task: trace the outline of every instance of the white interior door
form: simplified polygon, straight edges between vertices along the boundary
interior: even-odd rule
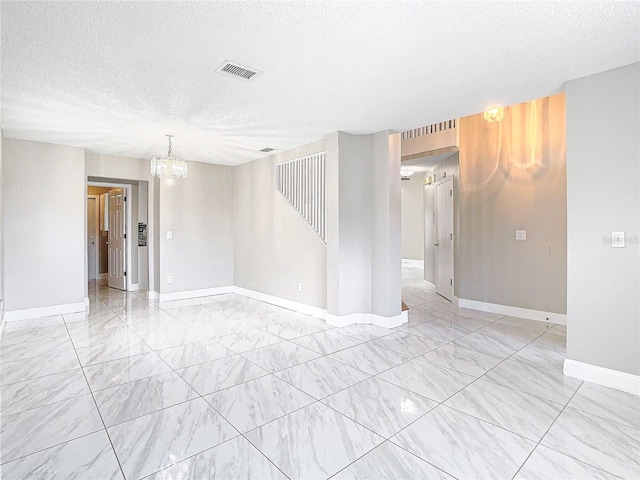
[[[87,239],[88,271],[88,279],[93,280],[97,278],[98,239],[97,237],[98,233],[97,199],[94,195],[87,197]]]
[[[108,209],[109,219],[108,242],[108,285],[110,287],[122,290],[126,290],[126,273],[125,269],[126,261],[126,229],[125,227],[126,223],[125,214],[126,210],[125,203],[125,188],[117,188],[109,191],[109,204]]]
[[[436,292],[451,301],[453,297],[454,262],[453,215],[453,178],[449,178],[436,186],[436,244],[435,253],[436,257],[435,261],[436,267]]]

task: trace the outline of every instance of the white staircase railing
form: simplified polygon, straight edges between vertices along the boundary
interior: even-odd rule
[[[325,171],[325,152],[315,154],[276,164],[275,169],[275,178],[276,188],[296,211],[326,246],[326,233],[327,229],[326,220]]]

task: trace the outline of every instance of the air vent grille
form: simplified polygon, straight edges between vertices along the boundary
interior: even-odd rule
[[[258,70],[235,63],[229,61],[225,61],[217,70],[218,72],[229,75],[245,79],[246,80],[250,80],[260,72]]]
[[[262,149],[259,151],[261,152],[267,153],[272,151],[275,149],[268,147],[266,147]]]

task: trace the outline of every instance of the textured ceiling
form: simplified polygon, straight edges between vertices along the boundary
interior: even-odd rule
[[[165,132],[175,134],[174,151],[191,160],[234,165],[265,156],[257,150],[266,147],[284,150],[314,141],[337,129],[352,133],[371,133],[385,129],[404,130],[484,110],[492,104],[511,104],[559,92],[564,81],[639,61],[639,2],[240,2],[51,2],[1,1],[1,75],[2,129],[7,137],[86,147],[96,152],[145,158],[166,152]],[[215,72],[225,59],[259,69],[262,73],[249,82]]]

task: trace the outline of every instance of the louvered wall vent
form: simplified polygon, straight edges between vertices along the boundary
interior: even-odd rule
[[[275,187],[291,205],[298,214],[326,246],[327,224],[325,185],[325,151],[316,154],[281,163],[275,165]]]
[[[246,80],[250,80],[260,72],[258,70],[232,62],[227,60],[215,71],[229,75],[245,79]]]
[[[275,149],[268,147],[266,147],[262,149],[259,151],[261,152],[267,153],[272,151]]]

